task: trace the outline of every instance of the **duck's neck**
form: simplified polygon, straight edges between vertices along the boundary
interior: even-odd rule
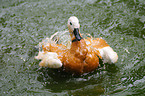
[[[75,56],[83,60],[84,60],[88,51],[86,45],[86,43],[84,39],[79,40],[81,41],[76,41],[72,42],[72,44],[70,50],[71,53],[75,54]],[[74,40],[75,40],[75,39],[74,38]]]
[[[74,48],[75,46],[75,48],[79,47],[84,46],[86,47],[86,43],[84,39],[82,38],[79,42],[77,39],[73,39],[72,42],[72,47]]]
[[[71,34],[70,33],[72,43],[71,48],[71,50],[75,50],[79,48],[79,49],[83,49],[86,48],[86,43],[80,34],[77,34],[77,36],[75,36],[74,32],[70,32]],[[79,33],[80,33],[80,32],[79,31]],[[78,38],[79,38],[79,39],[78,40]]]
[[[73,41],[71,42],[75,42],[78,41],[76,38],[71,40]],[[82,36],[79,41],[83,39]]]

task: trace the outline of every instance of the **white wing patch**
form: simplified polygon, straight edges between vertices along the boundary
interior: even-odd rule
[[[62,67],[62,63],[61,62],[59,58],[58,60],[58,56],[57,53],[53,52],[39,52],[37,57],[36,55],[35,58],[36,59],[41,59],[42,60],[39,64],[39,66],[44,67],[54,68],[58,68]]]
[[[109,63],[109,64],[117,62],[118,58],[118,56],[116,52],[114,52],[112,48],[108,46],[109,47],[105,47],[101,49],[98,49],[103,59],[104,64],[105,63]]]

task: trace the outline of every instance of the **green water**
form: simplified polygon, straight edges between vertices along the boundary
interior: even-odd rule
[[[3,96],[11,95],[15,96],[36,95],[40,96],[41,95],[48,96],[57,95],[62,96],[60,95],[87,96],[112,95],[122,96],[131,95],[141,95],[141,96],[145,95],[145,28],[145,0],[74,0],[76,1],[68,0],[0,0],[0,67],[0,95]],[[68,18],[73,15],[78,17],[80,21],[82,33],[88,33],[96,37],[103,37],[109,44],[119,55],[119,59],[117,63],[111,65],[105,64],[105,68],[100,68],[93,72],[79,77],[75,77],[46,68],[40,69],[38,65],[39,61],[34,59],[34,56],[37,55],[37,50],[33,47],[37,46],[40,41],[58,31],[62,31],[67,29],[67,26],[66,26]]]

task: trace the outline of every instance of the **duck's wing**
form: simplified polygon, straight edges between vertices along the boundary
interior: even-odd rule
[[[62,57],[59,55],[63,55],[62,54],[67,48],[66,46],[62,44],[58,44],[58,40],[60,42],[59,40],[63,40],[62,41],[64,40],[58,38],[61,38],[59,37],[59,33],[57,32],[53,34],[50,38],[45,38],[47,39],[41,40],[43,41],[39,43],[39,51],[38,56],[35,56],[35,59],[40,59],[41,61],[39,64],[39,66],[44,67],[54,68],[58,68],[62,67],[62,65],[61,58],[58,57]]]
[[[111,63],[109,64],[117,62],[118,58],[118,56],[116,52],[114,52],[114,50],[108,45],[106,41],[101,38],[88,38],[86,39],[85,39],[87,46],[89,46],[93,48],[95,50],[99,51],[99,53],[95,53],[100,57],[101,56],[103,60],[104,63]]]
[[[62,67],[62,63],[60,59],[59,60],[58,56],[63,49],[64,51],[65,47],[65,46],[58,44],[56,44],[56,42],[52,40],[50,39],[52,38],[46,38],[46,39],[42,41],[39,45],[39,51],[38,56],[35,56],[35,59],[40,59],[41,61],[39,64],[40,67],[45,67],[54,68],[58,68]]]

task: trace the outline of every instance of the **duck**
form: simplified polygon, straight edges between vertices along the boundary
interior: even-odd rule
[[[77,74],[80,75],[80,74],[92,72],[94,70],[98,68],[99,64],[99,59],[102,59],[104,63],[110,63],[108,64],[115,63],[116,63],[118,59],[118,56],[116,52],[108,45],[106,41],[101,38],[94,38],[90,37],[84,38],[83,37],[80,32],[80,26],[78,18],[75,16],[71,16],[68,20],[67,25],[69,34],[68,39],[70,35],[70,39],[71,38],[69,43],[67,45],[63,44],[59,44],[55,42],[56,41],[51,39],[58,33],[58,32],[54,34],[49,38],[47,38],[47,40],[41,42],[40,46],[42,47],[42,52],[41,49],[36,57],[35,55],[35,59],[40,59],[41,61],[39,64],[40,67],[59,68],[61,68],[65,71],[73,74]],[[45,42],[46,41],[48,42]]]

